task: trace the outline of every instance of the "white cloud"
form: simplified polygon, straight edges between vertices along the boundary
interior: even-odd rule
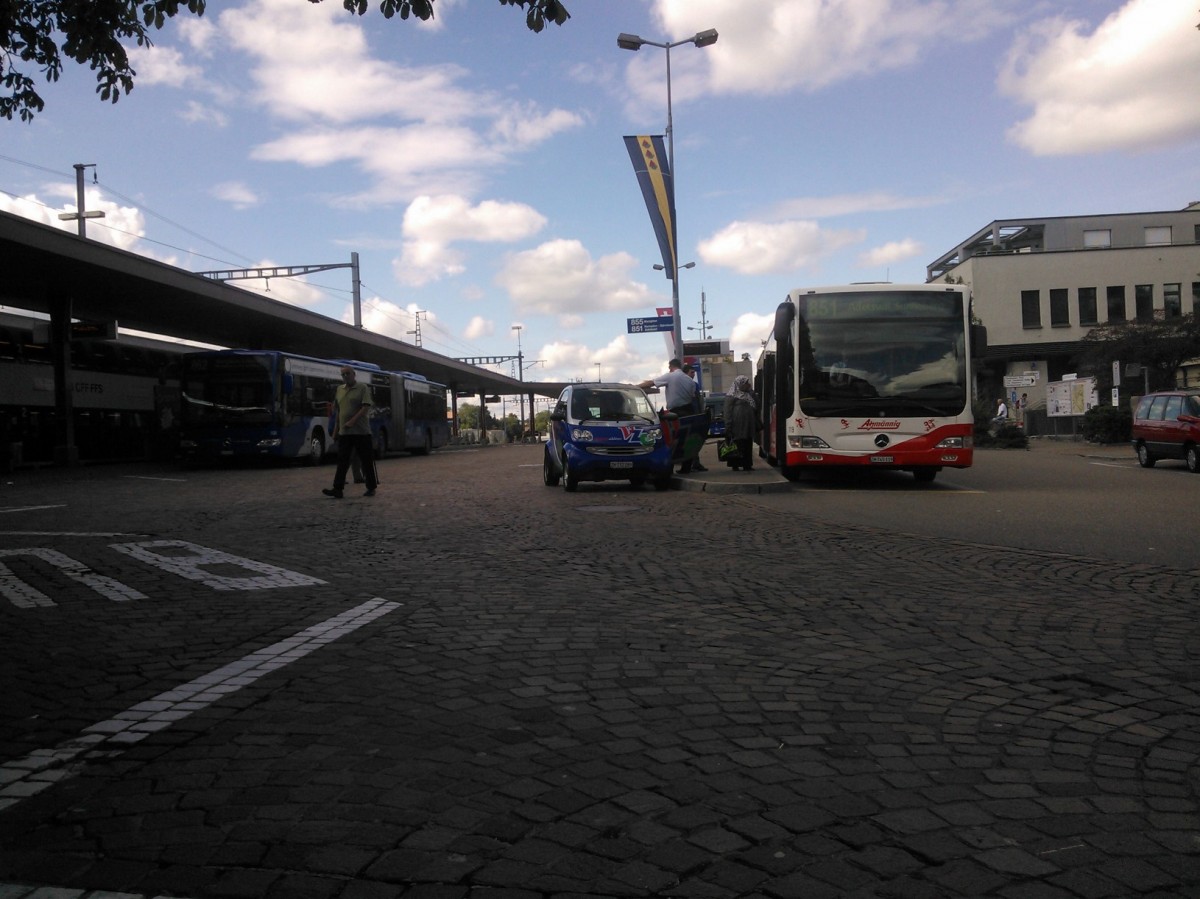
[[[340,201],[350,205],[382,204],[406,200],[423,193],[472,193],[488,170],[584,122],[580,115],[563,109],[544,110],[531,103],[516,103],[492,92],[462,86],[470,72],[459,65],[405,66],[373,57],[362,24],[333,1],[296,7],[293,0],[263,0],[219,15],[220,27],[231,45],[252,57],[253,98],[274,117],[296,125],[279,137],[254,149],[254,158],[318,167],[347,161],[370,177],[372,185]]]
[[[618,253],[594,259],[578,240],[559,239],[544,243],[536,248],[509,256],[494,281],[510,294],[517,313],[561,316],[591,312],[644,309],[663,304],[663,300],[641,283],[633,281],[628,274],[636,267],[636,260],[628,253]]]
[[[375,296],[367,300],[363,300],[361,304],[362,325],[365,330],[415,344],[415,334],[409,333],[416,330],[416,312],[421,311],[423,315],[422,329],[436,321],[436,315],[414,303],[403,307]],[[353,323],[353,304],[345,306],[341,319],[345,323]]]
[[[444,277],[457,275],[465,270],[465,255],[451,245],[457,241],[496,242],[513,242],[530,236],[543,228],[547,219],[527,204],[488,200],[473,206],[465,197],[457,195],[419,196],[408,206],[403,219],[404,246],[401,257],[392,262],[397,281],[412,286],[419,286]]]
[[[1194,4],[1156,0],[1131,0],[1088,35],[1084,22],[1059,20],[1046,21],[1026,32],[1012,48],[999,79],[1000,91],[1033,108],[1031,116],[1009,129],[1009,139],[1036,155],[1059,155],[1118,150],[1136,151],[1167,145],[1200,135],[1200,50]]]
[[[906,197],[887,191],[874,191],[857,194],[847,194],[824,197],[798,197],[782,201],[770,210],[772,217],[778,219],[801,218],[825,218],[867,212],[892,211],[928,207],[948,202],[942,197]]]
[[[861,242],[865,237],[865,230],[837,230],[823,229],[813,221],[789,221],[774,223],[735,221],[698,245],[699,254],[704,263],[731,268],[743,274],[754,275],[781,273],[799,270],[813,265],[823,258],[848,245]]]
[[[185,105],[183,109],[179,114],[181,118],[190,123],[199,124],[208,123],[217,128],[223,128],[228,125],[229,117],[225,111],[215,106],[202,104],[194,100],[190,100]]]
[[[145,216],[136,207],[124,207],[106,199],[99,190],[87,188],[84,197],[85,210],[104,212],[103,218],[87,219],[86,232],[89,239],[125,250],[136,250],[147,256],[153,255],[138,247],[145,232]],[[55,200],[42,201],[35,193],[16,198],[0,192],[0,210],[74,233],[78,231],[78,220],[61,220],[58,215],[75,213],[77,209],[75,188],[64,183],[46,186],[47,195],[62,200],[61,205],[51,205]]]
[[[956,0],[947,3],[918,0],[779,0],[756,6],[754,15],[747,15],[743,7],[724,0],[656,0],[653,11],[665,35],[686,35],[714,27],[721,35],[716,44],[703,48],[682,47],[672,54],[672,88],[676,87],[676,64],[682,73],[679,97],[683,99],[701,89],[700,81],[707,81],[707,89],[722,93],[782,94],[797,89],[812,91],[843,81],[916,64],[931,50],[946,44],[976,41],[1021,14],[991,0]],[[647,47],[634,58],[629,63],[627,86],[650,103],[661,105],[663,70],[661,52]]]
[[[464,339],[472,341],[491,336],[495,333],[495,322],[478,315],[477,315],[471,318],[463,334]]]
[[[875,268],[912,258],[920,255],[925,251],[923,246],[918,240],[907,238],[902,240],[889,242],[877,247],[868,250],[858,256],[858,265],[863,268]]]
[[[133,47],[127,48],[130,64],[137,74],[136,82],[140,86],[164,85],[172,87],[184,87],[190,83],[204,79],[203,71],[198,67],[185,63],[181,52],[173,48],[156,46]]]
[[[230,204],[239,210],[257,206],[262,200],[253,189],[241,182],[224,182],[213,186],[210,192],[214,197]]]
[[[743,353],[749,353],[751,360],[757,362],[762,346],[762,342],[769,336],[774,321],[773,314],[743,313],[736,321],[730,335],[730,347],[735,359],[740,359]]]

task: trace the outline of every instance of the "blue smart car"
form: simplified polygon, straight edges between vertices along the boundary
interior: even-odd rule
[[[674,449],[668,444],[660,418],[642,389],[634,385],[618,383],[582,383],[567,386],[560,395],[550,417],[549,439],[545,445],[544,464],[544,484],[554,487],[561,481],[566,491],[575,491],[580,481],[628,480],[635,489],[648,481],[661,491],[670,487]]]

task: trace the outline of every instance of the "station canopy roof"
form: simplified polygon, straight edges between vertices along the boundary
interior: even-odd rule
[[[326,359],[351,359],[374,363],[386,370],[416,372],[452,388],[460,396],[521,393],[557,397],[564,383],[522,381],[391,338],[191,272],[8,213],[0,214],[0,305],[50,314],[53,299],[70,298],[73,318],[89,320],[116,320],[119,326],[223,347],[280,350]]]

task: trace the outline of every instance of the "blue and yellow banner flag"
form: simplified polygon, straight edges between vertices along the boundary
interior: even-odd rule
[[[625,136],[624,140],[638,179],[661,251],[666,277],[674,279],[676,258],[675,206],[672,176],[662,135],[650,136]]]

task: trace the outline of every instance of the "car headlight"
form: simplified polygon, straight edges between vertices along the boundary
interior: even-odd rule
[[[577,442],[592,442],[594,438],[592,434],[589,430],[581,428],[576,428],[571,430],[571,440]]]
[[[644,433],[649,442],[655,443],[663,439],[663,433],[661,428],[651,428]]]

